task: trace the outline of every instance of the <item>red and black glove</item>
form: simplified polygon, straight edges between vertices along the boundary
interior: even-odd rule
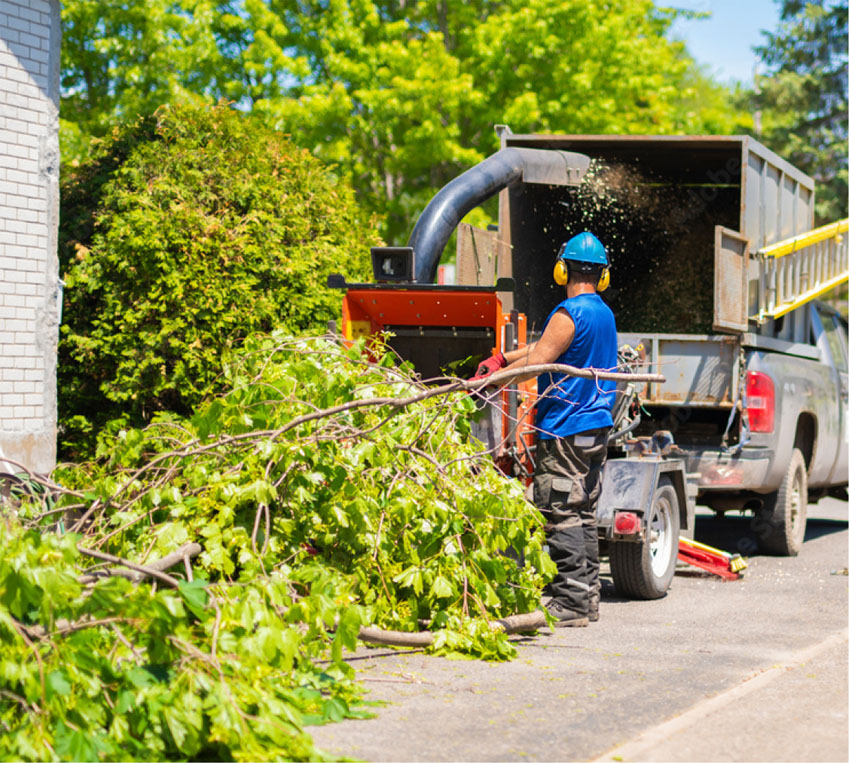
[[[505,367],[507,364],[506,360],[502,352],[499,352],[479,364],[475,375],[470,380],[477,380],[485,377]]]

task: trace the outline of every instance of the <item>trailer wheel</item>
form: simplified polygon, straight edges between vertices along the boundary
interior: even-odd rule
[[[646,536],[642,542],[612,542],[610,549],[610,561],[612,577],[617,593],[626,597],[645,600],[662,598],[666,594],[674,574],[677,559],[680,527],[680,517],[677,495],[669,477],[660,477],[646,525]]]
[[[798,448],[793,451],[788,468],[777,491],[767,496],[762,508],[758,511],[755,527],[761,550],[773,554],[783,556],[794,556],[799,553],[805,537],[807,506],[807,474],[804,456]]]

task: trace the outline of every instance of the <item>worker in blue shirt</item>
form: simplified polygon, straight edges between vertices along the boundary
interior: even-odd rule
[[[546,519],[546,532],[550,555],[559,572],[549,586],[551,600],[545,605],[560,626],[584,626],[598,619],[600,588],[596,507],[601,489],[601,476],[607,453],[607,438],[613,423],[611,412],[615,396],[615,382],[546,373],[539,375],[535,425],[538,434],[534,480],[534,501]],[[527,347],[495,355],[479,365],[477,377],[502,369],[517,370],[524,366],[554,363],[603,370],[615,370],[617,363],[617,336],[614,315],[599,295],[609,283],[609,263],[604,245],[590,232],[579,233],[561,246],[555,263],[554,280],[565,287],[566,296],[548,316],[540,339]],[[517,380],[533,378],[532,373]]]

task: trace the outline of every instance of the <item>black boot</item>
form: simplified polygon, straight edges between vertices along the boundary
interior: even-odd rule
[[[554,625],[555,628],[568,627],[586,627],[589,621],[588,616],[570,609],[564,606],[556,600],[552,600],[546,606],[547,611],[554,617],[556,621]]]
[[[591,622],[595,622],[599,620],[600,597],[600,593],[594,590],[589,597],[589,601],[588,620]]]

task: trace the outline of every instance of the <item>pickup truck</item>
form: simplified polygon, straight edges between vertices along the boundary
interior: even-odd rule
[[[847,481],[847,339],[845,318],[816,299],[849,279],[849,220],[813,229],[814,189],[811,179],[748,136],[613,136],[517,135],[500,126],[501,150],[441,188],[419,218],[406,246],[372,249],[376,284],[346,284],[343,277],[331,277],[329,284],[344,289],[342,333],[347,340],[384,331],[397,355],[412,362],[424,379],[439,376],[463,358],[480,358],[493,348],[514,349],[537,339],[546,315],[562,296],[551,278],[553,252],[572,234],[590,229],[604,242],[611,260],[612,285],[603,295],[616,316],[620,342],[620,371],[662,373],[665,382],[622,382],[598,511],[600,544],[609,555],[614,584],[623,595],[647,599],[663,597],[674,573],[680,534],[692,536],[696,500],[718,512],[751,511],[762,551],[796,555],[804,539],[807,503],[828,494],[845,496]],[[504,471],[528,482],[534,462],[533,410],[536,385],[526,382],[506,388],[479,425],[478,437],[495,452]],[[465,214],[498,194],[498,224],[483,232],[460,224]],[[441,253],[459,225],[456,271],[462,275],[460,284],[438,284]]]
[[[650,435],[659,430],[669,431],[698,487],[697,501],[721,514],[730,511],[753,511],[753,527],[762,551],[783,555],[797,555],[805,537],[806,505],[828,494],[845,498],[849,469],[847,446],[847,320],[832,307],[817,301],[800,306],[790,317],[808,329],[798,341],[746,332],[738,336],[703,336],[664,334],[620,334],[620,340],[649,348],[645,363],[667,376],[667,382],[641,391],[643,414],[634,432],[637,437]],[[752,552],[743,544],[739,551]]]

